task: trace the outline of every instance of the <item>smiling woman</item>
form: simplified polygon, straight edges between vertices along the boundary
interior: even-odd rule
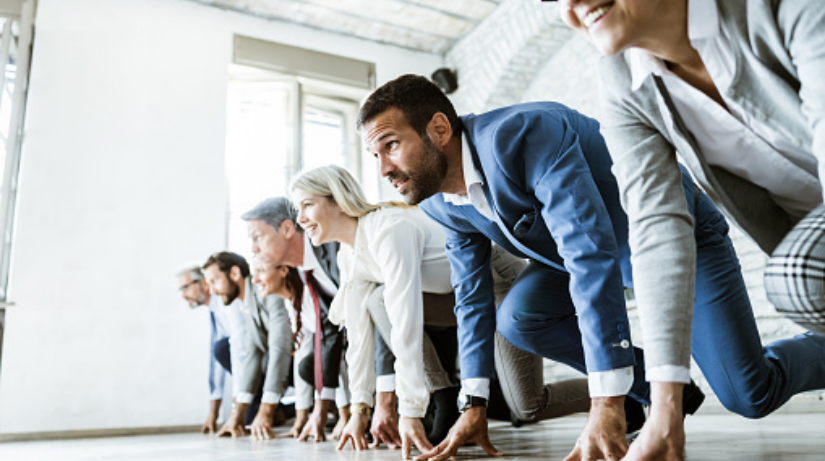
[[[298,220],[315,246],[335,240],[342,243],[338,261],[343,283],[330,311],[330,320],[348,328],[350,343],[347,353],[354,404],[371,406],[374,381],[374,328],[378,329],[396,356],[397,390],[401,420],[399,427],[404,447],[408,450],[412,443],[424,452],[442,440],[457,416],[456,399],[457,391],[438,359],[431,342],[425,341],[424,325],[444,324],[444,312],[451,313],[454,302],[450,280],[450,267],[444,250],[445,236],[439,226],[425,217],[419,209],[398,203],[372,204],[367,201],[359,185],[346,169],[335,166],[327,166],[308,171],[294,180],[291,187],[293,201],[299,213]],[[365,447],[366,415],[356,412],[345,430],[340,446],[351,440],[355,447]],[[430,435],[425,435],[421,419],[426,411],[432,391],[437,408],[436,421]],[[364,303],[365,299],[381,295],[377,285],[383,285],[383,303]]]
[[[819,261],[825,250],[825,207],[822,192],[825,152],[825,89],[821,77],[825,69],[825,13],[817,0],[732,2],[717,0],[565,0],[559,4],[563,20],[587,37],[605,57],[600,64],[602,116],[601,127],[614,163],[613,168],[629,223],[634,285],[643,332],[655,423],[648,423],[625,459],[634,461],[654,459],[682,460],[685,441],[682,415],[667,403],[682,392],[681,383],[687,383],[691,352],[720,402],[732,411],[752,418],[768,415],[799,391],[825,387],[825,369],[821,360],[825,339],[811,333],[762,345],[740,272],[739,262],[732,250],[713,250],[719,239],[703,237],[696,213],[679,192],[683,178],[682,163],[690,169],[697,182],[720,209],[766,253],[772,254],[764,274],[765,292],[778,311],[814,332],[825,333],[825,285]],[[713,290],[732,290],[724,297]]]

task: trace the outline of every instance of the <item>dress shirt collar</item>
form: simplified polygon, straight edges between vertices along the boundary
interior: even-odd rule
[[[718,9],[715,0],[688,0],[688,36],[692,44],[702,40],[715,39],[721,32]],[[650,74],[661,76],[667,69],[663,61],[645,50],[636,47],[628,49],[628,53],[632,82],[632,90],[636,91]]]
[[[443,194],[444,201],[456,205],[464,205],[472,203],[468,195],[473,188],[483,186],[483,181],[480,173],[476,170],[469,144],[465,133],[462,133],[462,166],[465,185],[467,194]]]
[[[304,233],[304,252],[303,265],[299,268],[304,272],[312,270],[317,274],[318,272],[323,270],[317,257],[315,253],[314,248],[308,237]]]

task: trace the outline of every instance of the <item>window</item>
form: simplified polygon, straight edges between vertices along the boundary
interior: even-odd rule
[[[329,164],[337,164],[350,170],[362,183],[368,192],[378,190],[378,177],[371,174],[365,182],[361,172],[361,153],[360,139],[355,129],[355,120],[360,100],[366,96],[368,90],[319,79],[288,74],[257,67],[234,64],[230,66],[227,99],[226,168],[229,193],[229,205],[227,225],[227,248],[250,259],[252,255],[246,232],[246,225],[239,217],[266,197],[288,196],[289,181],[302,170]]]
[[[7,298],[7,292],[10,276],[10,265],[18,175],[20,162],[22,125],[24,120],[33,28],[34,0],[22,2],[7,2],[0,10],[0,68],[3,72],[0,76],[0,177],[2,181],[0,185],[0,241],[0,253],[0,357],[2,357],[2,343],[5,324],[5,308],[13,304]],[[12,5],[20,10],[10,11]]]

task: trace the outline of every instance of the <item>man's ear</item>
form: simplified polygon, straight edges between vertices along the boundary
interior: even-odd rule
[[[441,112],[437,112],[431,119],[427,126],[427,133],[431,140],[438,148],[443,149],[453,136],[452,128],[446,115]]]
[[[291,239],[292,237],[297,231],[293,222],[289,219],[285,219],[279,226],[278,233],[282,234],[286,239]]]
[[[230,270],[229,275],[230,278],[233,282],[238,283],[243,280],[243,276],[242,275],[239,267],[237,266],[232,266]]]

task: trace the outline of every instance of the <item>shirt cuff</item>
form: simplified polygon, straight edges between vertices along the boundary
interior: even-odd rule
[[[410,418],[423,418],[426,414],[429,399],[425,402],[420,402],[406,401],[399,398],[398,401],[398,412],[400,416]]]
[[[376,392],[395,392],[396,388],[395,374],[390,374],[388,375],[381,375],[376,378]]]
[[[634,380],[633,367],[629,366],[612,370],[588,373],[588,378],[589,390],[591,398],[602,397],[612,397],[626,395],[631,389]]]
[[[470,395],[483,398],[489,400],[490,390],[490,378],[470,378],[462,380],[461,394],[466,395]]]
[[[251,404],[254,398],[254,395],[250,393],[242,392],[243,393],[239,393],[235,398],[236,403],[246,404]]]
[[[342,386],[336,389],[335,398],[336,404],[338,408],[341,408],[350,405],[350,395],[349,391]]]
[[[691,382],[690,371],[688,367],[673,365],[662,365],[650,369],[646,371],[646,380],[650,382],[677,382],[687,384]]]
[[[319,398],[322,400],[335,400],[336,394],[336,388],[331,388],[325,387],[321,390]]]
[[[353,404],[361,403],[366,405],[370,407],[374,407],[374,398],[372,393],[353,391],[351,400]]]
[[[272,392],[264,392],[263,397],[262,395],[261,403],[272,404],[277,404],[279,403],[282,396],[276,393]]]
[[[311,393],[296,393],[295,408],[297,410],[304,410],[309,409],[313,406],[314,400]]]

